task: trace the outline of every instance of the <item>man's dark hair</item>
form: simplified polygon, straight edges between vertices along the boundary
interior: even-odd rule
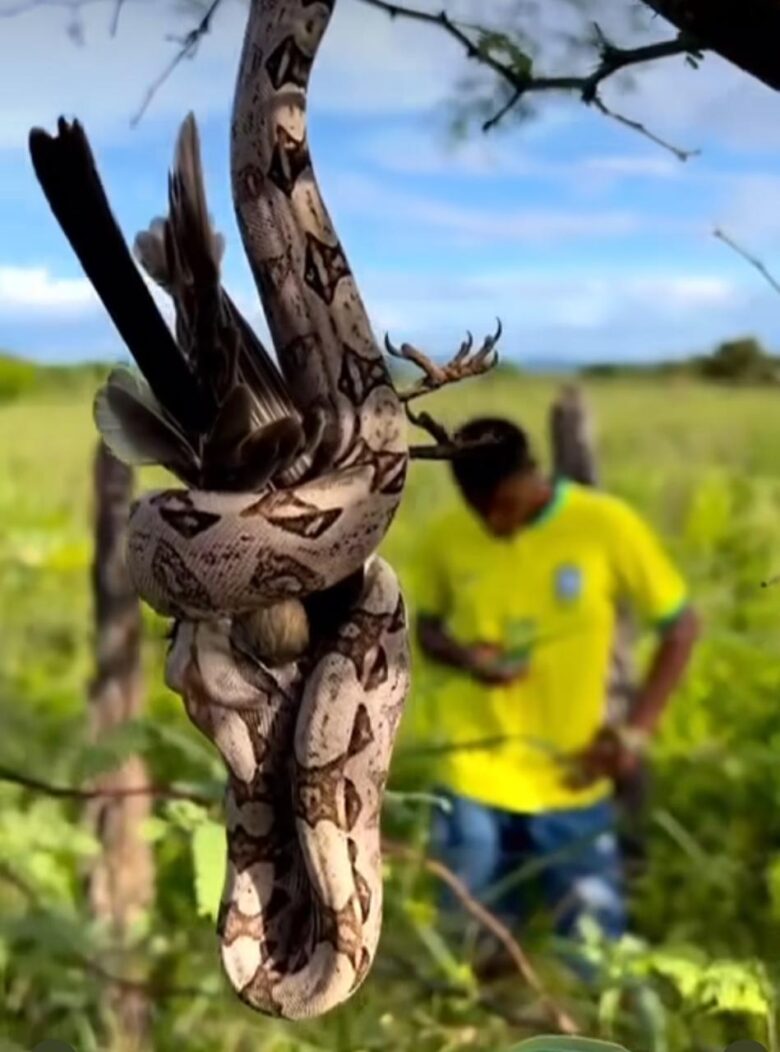
[[[498,485],[510,476],[531,470],[536,467],[527,435],[520,427],[503,418],[482,417],[474,419],[458,429],[455,436],[458,441],[468,443],[485,441],[482,447],[460,452],[452,459],[451,466],[456,483],[466,499],[480,506],[491,497]]]

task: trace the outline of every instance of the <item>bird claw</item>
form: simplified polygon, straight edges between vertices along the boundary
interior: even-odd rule
[[[502,323],[497,318],[497,328],[494,334],[486,336],[478,349],[473,352],[473,335],[467,331],[467,336],[454,356],[445,365],[437,365],[425,354],[409,344],[403,344],[398,349],[390,342],[389,335],[385,335],[385,348],[391,356],[411,362],[423,373],[422,379],[410,389],[398,393],[399,397],[405,404],[413,399],[430,393],[449,384],[484,374],[497,364],[498,358],[495,347],[502,334]]]

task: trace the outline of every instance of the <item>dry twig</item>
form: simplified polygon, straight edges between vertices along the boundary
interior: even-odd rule
[[[756,257],[746,251],[718,228],[713,231],[714,236],[723,242],[744,259],[761,274],[776,292],[780,293],[780,284],[768,270],[764,264]]]
[[[558,1005],[545,990],[534,969],[521,947],[503,923],[492,913],[477,901],[455,874],[440,862],[423,855],[404,844],[393,841],[383,840],[383,851],[389,856],[417,863],[443,883],[447,885],[463,906],[480,925],[497,939],[506,950],[524,981],[537,995],[546,1008],[551,1020],[561,1033],[574,1034],[579,1032],[578,1026],[565,1010]]]

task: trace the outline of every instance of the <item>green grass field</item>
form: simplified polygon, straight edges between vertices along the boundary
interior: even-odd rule
[[[654,807],[648,832],[651,865],[633,893],[637,939],[605,957],[603,983],[592,995],[573,988],[556,971],[543,930],[529,932],[526,947],[545,982],[590,1032],[655,1052],[721,1049],[731,1040],[750,1036],[774,1047],[780,925],[780,589],[760,585],[780,569],[780,415],[774,390],[730,390],[693,382],[614,381],[587,384],[584,390],[596,416],[603,485],[629,499],[655,525],[688,576],[704,623],[704,635],[685,686],[677,695],[656,749]],[[199,902],[194,875],[205,889],[221,882],[222,857],[192,860],[197,825],[214,820],[193,807],[160,806],[153,829],[158,871],[157,900],[136,938],[152,981],[203,990],[186,997],[156,997],[155,1050],[303,1050],[503,1050],[542,1024],[515,1025],[505,1017],[520,1004],[540,1019],[538,1000],[516,977],[486,1005],[469,971],[467,946],[439,929],[431,903],[431,879],[417,865],[389,862],[385,934],[374,973],[348,1007],[319,1023],[296,1027],[254,1017],[228,994],[219,975],[209,902]],[[90,657],[91,464],[95,443],[88,389],[57,399],[51,391],[0,406],[0,723],[0,765],[61,784],[78,784],[114,754],[86,746],[84,723]],[[106,937],[87,921],[79,874],[94,845],[80,829],[76,805],[0,784],[0,971],[3,985],[0,1048],[28,1049],[48,1036],[70,1041],[81,1052],[107,1049],[98,1009],[99,982],[82,961],[99,957]],[[147,718],[116,749],[140,748],[161,781],[214,781],[220,769],[161,682],[162,622],[147,616]],[[432,396],[425,408],[449,424],[486,411],[510,416],[528,426],[543,460],[547,458],[547,414],[556,383],[502,372]],[[415,596],[414,548],[432,512],[454,498],[446,464],[414,464],[405,501],[384,548],[402,578],[412,612]],[[424,744],[435,731],[425,722],[426,675],[419,664],[393,771],[396,791],[425,788]],[[420,805],[391,798],[386,827],[397,837],[420,838],[425,814]],[[628,989],[634,999],[627,1015],[620,995]]]

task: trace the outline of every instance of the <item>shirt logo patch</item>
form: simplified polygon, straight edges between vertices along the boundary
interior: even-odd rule
[[[565,564],[558,567],[555,572],[555,593],[557,598],[562,601],[570,601],[578,598],[582,591],[582,572],[579,566],[569,564]]]

